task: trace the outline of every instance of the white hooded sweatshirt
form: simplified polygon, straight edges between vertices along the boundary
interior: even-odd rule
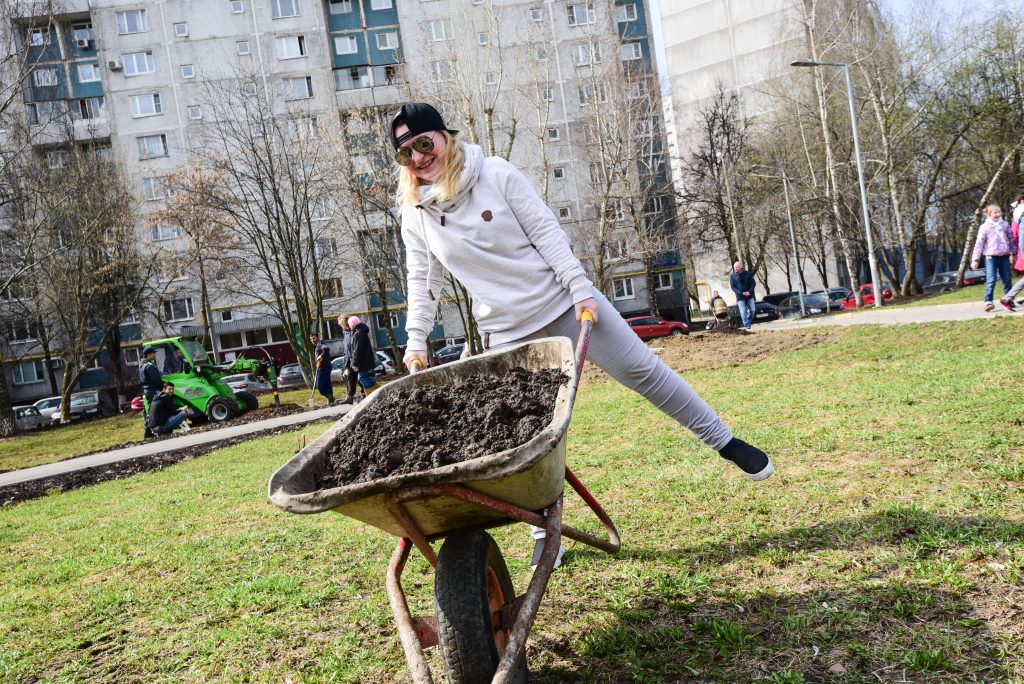
[[[458,194],[446,202],[438,201],[434,185],[420,185],[420,203],[402,208],[402,235],[406,250],[408,274],[408,311],[406,327],[409,351],[426,351],[426,338],[434,326],[434,317],[443,282],[443,269],[447,269],[468,289],[473,298],[473,312],[481,333],[489,333],[492,346],[514,340],[543,328],[576,303],[593,296],[591,284],[557,220],[527,180],[510,162],[498,157],[484,157],[481,147],[460,142],[465,161]]]

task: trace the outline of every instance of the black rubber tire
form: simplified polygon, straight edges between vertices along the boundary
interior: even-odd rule
[[[683,330],[676,328],[678,329],[673,329],[670,334],[670,336],[676,337],[675,336],[685,335],[686,334]]]
[[[211,422],[218,423],[227,421],[234,417],[238,412],[236,401],[223,396],[218,396],[211,399],[207,404],[206,413],[207,419]]]
[[[483,530],[465,530],[449,535],[439,551],[435,577],[435,608],[440,650],[450,682],[454,684],[489,684],[501,659],[496,645],[488,587],[489,568],[493,575],[492,583],[496,583],[506,604],[515,597],[514,589],[502,554],[491,536]],[[527,683],[528,671],[524,652],[510,681],[519,684]]]
[[[247,412],[259,408],[259,400],[255,395],[247,391],[236,392],[236,398],[242,401],[244,405],[242,412]]]

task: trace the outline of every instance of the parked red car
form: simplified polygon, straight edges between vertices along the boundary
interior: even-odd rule
[[[873,284],[865,284],[860,286],[863,307],[873,306],[875,302],[873,288]],[[841,307],[845,310],[857,309],[855,296],[852,291],[843,302]],[[883,293],[883,301],[892,299],[893,293],[890,288],[883,286],[882,295]]]
[[[688,334],[688,328],[685,323],[673,321],[667,321],[663,319],[655,317],[637,317],[626,319],[627,323],[642,340],[647,340],[659,337],[674,335],[683,335]]]

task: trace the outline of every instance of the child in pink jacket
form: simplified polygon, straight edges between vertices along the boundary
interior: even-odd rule
[[[1002,218],[1001,208],[994,203],[985,208],[987,220],[980,226],[972,258],[972,268],[980,268],[980,257],[984,254],[986,267],[985,299],[984,306],[986,312],[994,310],[993,297],[997,275],[1002,283],[1004,296],[1000,301],[1000,305],[1008,311],[1014,311],[1014,304],[1008,297],[1011,287],[1010,271],[1012,259],[1017,253],[1017,244],[1014,240],[1010,227]]]

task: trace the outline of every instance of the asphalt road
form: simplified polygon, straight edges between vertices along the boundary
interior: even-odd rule
[[[148,456],[184,448],[211,443],[275,428],[298,425],[319,420],[339,418],[351,409],[351,405],[339,405],[272,418],[261,421],[189,433],[168,439],[162,439],[133,446],[0,474],[0,487],[7,485],[43,478],[130,459]]]

